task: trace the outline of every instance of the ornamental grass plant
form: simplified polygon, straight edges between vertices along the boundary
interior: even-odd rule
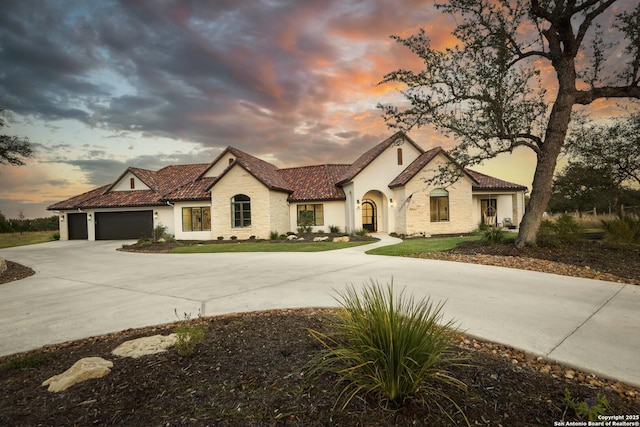
[[[342,403],[343,411],[354,397],[372,395],[377,398],[382,406],[390,409],[397,408],[411,398],[421,399],[426,404],[434,404],[442,410],[440,403],[443,399],[450,401],[462,413],[459,407],[436,383],[445,383],[465,389],[465,384],[448,374],[446,368],[452,364],[464,364],[464,360],[456,356],[451,349],[455,331],[453,320],[442,324],[442,313],[443,303],[435,304],[428,298],[417,301],[401,292],[396,295],[392,282],[385,287],[372,280],[358,292],[354,286],[349,286],[338,300],[341,308],[331,333],[310,332],[326,349],[311,362],[311,377],[329,372],[337,375],[337,385],[340,391],[336,405]]]

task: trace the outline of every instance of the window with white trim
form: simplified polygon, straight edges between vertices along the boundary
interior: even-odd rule
[[[182,209],[182,227],[183,231],[211,231],[211,214],[210,207],[186,207]]]
[[[302,204],[297,206],[297,226],[320,226],[324,225],[323,204]]]
[[[441,189],[434,189],[430,194],[430,218],[431,222],[442,222],[449,221],[449,195],[448,191]]]

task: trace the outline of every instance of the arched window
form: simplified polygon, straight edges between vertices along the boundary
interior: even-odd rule
[[[250,198],[243,194],[239,194],[234,196],[231,200],[232,220],[232,227],[247,227],[251,226],[251,207]]]
[[[449,198],[448,191],[440,188],[438,189],[434,189],[430,194],[430,216],[431,222],[438,222],[449,221]]]

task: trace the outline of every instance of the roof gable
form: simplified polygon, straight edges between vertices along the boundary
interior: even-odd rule
[[[420,147],[410,138],[402,132],[396,132],[396,133],[372,148],[359,157],[347,170],[341,178],[338,184],[343,184],[351,181],[379,156],[388,148],[394,144],[400,139],[407,142],[417,149],[420,154],[424,153],[424,150]]]
[[[227,147],[227,151],[235,156],[235,160],[227,166],[227,167],[217,178],[212,186],[226,175],[233,167],[238,166],[244,169],[261,183],[271,190],[280,191],[291,193],[294,189],[278,173],[279,169],[274,165],[244,152],[233,147]]]

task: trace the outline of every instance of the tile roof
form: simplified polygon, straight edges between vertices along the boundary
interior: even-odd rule
[[[337,183],[351,165],[332,165],[323,165],[289,168],[279,170],[279,173],[293,190],[288,199],[295,202],[317,200],[345,200],[346,198],[344,191]]]
[[[464,170],[479,184],[473,186],[473,190],[527,190],[527,187],[522,185],[506,181],[468,169]]]
[[[211,189],[219,179],[236,166],[243,168],[271,190],[287,192],[290,201],[345,200],[345,193],[340,185],[350,181],[400,137],[414,146],[422,154],[389,184],[390,189],[403,186],[418,173],[437,155],[441,153],[449,157],[446,151],[438,147],[425,152],[404,134],[399,132],[367,151],[352,164],[330,164],[279,169],[274,165],[230,146],[212,163],[167,166],[157,171],[130,167],[113,183],[51,205],[46,209],[53,210],[65,210],[91,208],[127,207],[163,205],[168,202],[183,201],[208,200],[211,196]],[[465,171],[474,182],[473,190],[525,190],[527,187],[505,181],[477,172],[465,169]],[[110,191],[127,173],[132,173],[148,186],[150,190]],[[235,158],[218,177],[205,177],[204,173],[230,152]]]
[[[349,182],[390,146],[399,138],[401,138],[413,145],[421,154],[425,151],[420,147],[411,139],[407,135],[402,132],[397,132],[360,156],[348,169],[341,178],[338,184],[343,184]]]

